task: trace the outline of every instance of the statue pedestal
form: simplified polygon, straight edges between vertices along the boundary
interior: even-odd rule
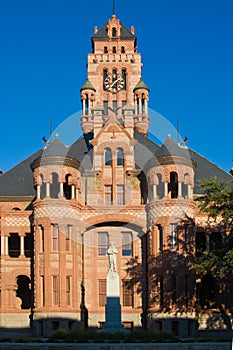
[[[105,310],[105,322],[102,329],[103,332],[115,333],[116,332],[124,332],[125,330],[123,325],[121,322],[121,314],[120,295],[119,280],[119,276],[117,272],[115,272],[109,271],[107,277],[107,294]]]

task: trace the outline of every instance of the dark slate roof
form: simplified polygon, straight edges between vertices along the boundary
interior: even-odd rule
[[[0,196],[34,196],[35,194],[32,171],[30,165],[32,161],[39,157],[42,151],[41,149],[35,153],[2,175],[0,177]]]
[[[67,157],[73,158],[79,161],[80,163],[80,167],[81,169],[90,170],[92,169],[92,155],[93,157],[92,147],[89,141],[94,138],[93,137],[93,133],[90,133],[80,138],[71,145],[67,153]]]
[[[41,156],[45,150],[41,149],[7,172],[0,176],[0,196],[35,196],[32,171],[30,165],[33,161]],[[196,163],[195,176],[195,183],[194,194],[202,194],[199,184],[201,180],[210,178],[216,176],[218,180],[227,183],[233,180],[233,177],[222,169],[191,149],[187,149],[192,160]],[[61,155],[64,150],[66,152],[66,156],[73,158],[79,161],[82,169],[88,170],[92,170],[92,163],[93,149],[89,142],[94,137],[91,133],[79,139],[68,148],[65,147],[59,140],[54,142]],[[135,146],[135,159],[137,168],[143,169],[147,162],[158,154],[163,147],[159,147],[156,143],[136,131],[134,133],[134,138],[138,141]],[[48,147],[48,153],[53,149]],[[174,149],[175,151],[175,145],[173,145]]]
[[[164,143],[156,153],[156,157],[176,156],[181,157],[190,158],[190,156],[189,152],[187,148],[181,147],[180,147],[169,135],[167,139]]]
[[[189,149],[190,156],[192,160],[196,163],[195,174],[195,181],[194,194],[202,194],[203,192],[201,188],[200,187],[200,182],[203,180],[207,180],[213,177],[216,177],[218,182],[223,182],[228,184],[233,181],[233,176],[232,176],[228,173],[204,157],[193,150]]]
[[[100,29],[99,29],[97,33],[93,35],[92,39],[107,39],[108,37],[108,31],[107,27],[108,23],[107,23]],[[120,36],[121,39],[136,39],[136,36],[134,35],[120,22],[121,25]]]
[[[148,138],[144,136],[135,130],[134,133],[134,138],[138,141],[136,145],[135,146],[135,158],[136,168],[138,168],[143,169],[149,160],[154,158],[155,151],[156,152],[159,148],[159,146],[154,142]]]
[[[41,152],[41,153],[38,158],[41,157],[51,157],[55,156],[62,157],[66,157],[69,147],[66,147],[58,138],[58,136],[56,136],[55,140],[54,140],[45,147]]]

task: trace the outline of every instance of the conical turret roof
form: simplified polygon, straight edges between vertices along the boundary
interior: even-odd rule
[[[136,86],[133,91],[135,91],[139,89],[143,89],[148,91],[149,93],[150,91],[150,90],[148,86],[143,82],[142,77]]]
[[[88,78],[85,83],[81,88],[80,91],[87,90],[93,90],[95,93],[96,90],[93,86],[91,82],[90,82]]]

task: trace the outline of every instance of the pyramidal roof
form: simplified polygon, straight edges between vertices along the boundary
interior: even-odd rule
[[[156,153],[155,152],[156,157],[165,157],[169,156],[176,157],[181,157],[190,158],[190,155],[188,149],[184,147],[179,146],[171,137],[170,134],[169,134],[166,141],[164,143]]]
[[[97,33],[95,33],[92,37],[92,39],[108,39],[108,21],[106,24],[99,29]],[[136,37],[135,35],[131,33],[131,31],[127,29],[127,27],[120,22],[119,22],[121,26],[120,33],[120,39],[136,39]],[[113,16],[115,16],[114,14]]]

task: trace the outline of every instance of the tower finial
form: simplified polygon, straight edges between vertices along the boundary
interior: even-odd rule
[[[115,0],[112,0],[112,15],[115,15]]]

